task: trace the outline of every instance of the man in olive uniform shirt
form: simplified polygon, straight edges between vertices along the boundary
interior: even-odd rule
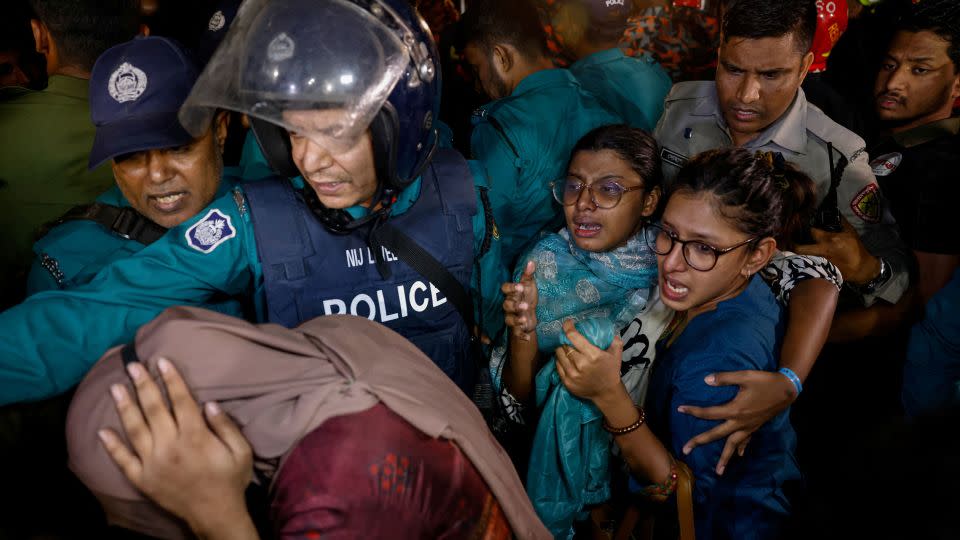
[[[31,247],[36,229],[43,224],[57,218],[75,205],[89,202],[114,183],[109,165],[87,172],[87,156],[95,135],[88,104],[88,82],[90,69],[98,56],[109,47],[132,38],[137,32],[137,2],[133,0],[87,0],[83,2],[59,0],[33,0],[32,7],[39,18],[31,21],[37,51],[45,56],[49,78],[48,88],[39,92],[15,87],[0,90],[0,228],[0,308],[16,303],[22,295],[26,272],[32,258]]]

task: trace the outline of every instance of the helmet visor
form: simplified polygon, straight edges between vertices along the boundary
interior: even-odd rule
[[[341,151],[353,146],[364,133],[407,68],[410,60],[404,38],[412,33],[392,10],[378,0],[248,0],[242,6],[228,34],[202,73],[180,112],[181,123],[192,133],[203,133],[217,108],[241,112],[275,124],[333,150]]]

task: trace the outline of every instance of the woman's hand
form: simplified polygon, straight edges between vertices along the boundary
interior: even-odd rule
[[[684,445],[683,453],[688,454],[695,448],[726,437],[726,442],[716,468],[717,474],[722,474],[727,464],[735,452],[742,456],[752,434],[763,425],[791,405],[797,396],[796,389],[791,381],[785,376],[777,372],[755,371],[736,371],[709,375],[705,380],[706,384],[713,386],[738,385],[739,389],[737,396],[729,402],[719,406],[705,408],[683,405],[678,408],[679,412],[708,420],[725,420],[721,424],[691,439]]]
[[[513,336],[524,341],[529,341],[537,325],[536,309],[538,300],[536,281],[534,276],[536,267],[534,261],[528,261],[518,283],[510,282],[504,283],[501,289],[506,298],[503,304],[506,325],[510,328]]]
[[[252,478],[252,450],[240,431],[215,403],[209,401],[201,411],[180,375],[169,361],[161,359],[158,364],[171,405],[169,410],[158,387],[141,364],[133,362],[126,367],[136,389],[136,399],[132,398],[123,385],[114,385],[111,390],[123,426],[132,449],[127,447],[115,432],[105,429],[98,432],[104,447],[131,483],[157,504],[187,522],[197,535],[203,538],[224,537],[257,537],[246,509],[245,491]]]
[[[583,399],[589,399],[602,409],[601,403],[606,399],[616,396],[620,397],[622,386],[620,376],[622,341],[619,335],[615,335],[613,342],[607,350],[603,350],[593,345],[577,331],[572,321],[566,320],[563,326],[567,338],[573,346],[562,346],[556,349],[556,367],[562,382],[572,394]]]

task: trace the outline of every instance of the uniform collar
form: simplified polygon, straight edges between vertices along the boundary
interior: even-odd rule
[[[802,89],[799,89],[792,104],[783,115],[753,139],[747,143],[746,148],[759,148],[772,143],[785,149],[798,154],[805,154],[807,139],[806,121],[808,104]],[[698,102],[691,113],[695,116],[714,116],[720,129],[729,132],[721,111],[715,84],[707,95]]]
[[[906,131],[894,134],[892,136],[896,143],[905,148],[913,147],[947,136],[957,135],[960,131],[960,118],[956,117],[953,117],[918,126]]]
[[[569,68],[572,72],[589,66],[602,64],[618,60],[625,57],[623,51],[618,47],[613,48],[596,52],[584,57],[572,64]]]
[[[400,192],[392,206],[391,215],[398,215],[402,214],[412,207],[418,197],[419,197],[422,177],[419,177]],[[354,219],[358,219],[369,214],[369,209],[358,205],[345,209]]]

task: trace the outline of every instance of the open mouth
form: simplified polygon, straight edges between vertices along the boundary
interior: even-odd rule
[[[185,202],[188,192],[182,191],[156,196],[149,196],[150,200],[153,202],[153,206],[162,212],[174,212],[180,210]]]
[[[597,236],[603,227],[599,223],[589,222],[583,222],[575,221],[574,234],[579,237],[587,238]]]
[[[681,301],[689,294],[689,288],[667,277],[663,277],[663,286],[661,289],[662,295],[669,300],[677,301]]]

